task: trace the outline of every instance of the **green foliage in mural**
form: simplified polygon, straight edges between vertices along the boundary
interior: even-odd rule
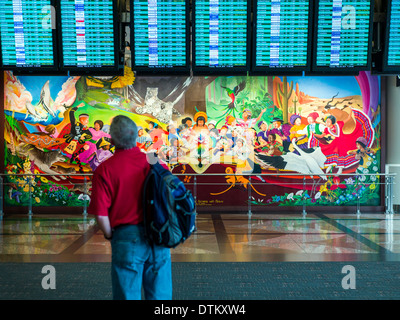
[[[272,93],[268,93],[268,77],[219,77],[206,88],[206,96],[207,114],[210,120],[217,120],[217,126],[223,126],[228,115],[237,118],[242,118],[242,113],[244,109],[250,109],[252,112],[252,117],[257,118],[263,109],[267,109],[261,120],[268,121],[269,118],[279,115],[280,111],[273,105]]]
[[[39,171],[35,170],[31,162],[27,159],[24,160],[15,155],[13,155],[6,149],[6,155],[5,159],[9,159],[10,163],[15,163],[6,165],[6,173],[8,174],[3,182],[4,184],[4,199],[5,205],[22,206],[27,206],[31,200],[32,206],[83,206],[85,201],[89,201],[89,197],[82,194],[78,194],[70,190],[65,186],[48,180],[49,176],[37,175]],[[82,182],[78,189],[84,190],[84,186]]]

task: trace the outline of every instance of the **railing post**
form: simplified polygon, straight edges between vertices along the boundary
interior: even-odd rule
[[[386,210],[386,214],[393,214],[393,177],[390,175],[386,176],[385,177],[385,188]]]
[[[356,184],[358,189],[357,192],[357,209],[356,213],[358,217],[359,216],[361,215],[360,208],[360,188],[358,188],[359,184],[359,176],[356,176]]]
[[[87,217],[87,179],[85,174],[84,179],[84,205],[83,216],[86,217]]]
[[[195,206],[196,210],[195,214],[197,215],[197,177],[195,173],[194,178],[194,187],[193,185],[194,190],[194,194]],[[197,222],[197,219],[196,220]]]
[[[28,175],[28,179],[29,195],[28,210],[28,214],[30,218],[33,214],[32,207],[32,182],[30,177]]]
[[[394,242],[394,238],[393,219],[393,215],[391,214],[386,216],[386,230],[385,234],[386,238],[385,241],[385,245],[386,249],[392,252],[393,252]]]
[[[4,177],[0,176],[0,220],[2,220],[4,215],[4,196],[3,198],[4,193],[3,186],[4,188],[3,178]]]
[[[250,218],[252,214],[251,207],[251,191],[252,187],[251,182],[251,174],[249,177],[248,194],[248,215]]]
[[[302,214],[304,218],[307,215],[306,208],[305,190],[306,180],[306,176],[303,176],[303,210]]]

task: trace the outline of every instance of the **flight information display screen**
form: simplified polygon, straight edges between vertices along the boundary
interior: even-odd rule
[[[274,69],[301,70],[308,70],[310,67],[310,56],[311,40],[310,31],[311,29],[310,20],[311,13],[309,0],[259,0],[254,2],[255,15],[253,32],[253,60],[252,71],[262,71]]]
[[[0,30],[1,46],[2,64],[4,69],[14,70],[20,68],[56,68],[54,45],[55,38],[52,27],[51,14],[51,0],[0,0]]]
[[[390,68],[394,68],[398,71],[400,68],[400,0],[392,0],[390,6],[388,18],[387,35],[386,40],[387,38],[386,49],[387,53],[386,57],[385,62],[386,67]]]
[[[235,0],[237,1],[221,0],[197,0],[194,2],[193,45],[193,72],[235,72],[248,71],[250,64],[250,58],[248,54],[250,51],[250,36],[249,32],[250,10],[250,3],[247,1]]]
[[[372,11],[373,1],[365,0],[318,0],[316,7],[316,18],[314,52],[313,70],[322,70],[337,69],[344,68],[358,70],[368,70],[370,65],[371,47],[372,21],[373,12]]]
[[[116,39],[114,21],[114,8],[112,0],[60,0],[61,34],[62,58],[62,65],[63,69],[81,68],[111,68],[117,66],[117,56],[115,46]]]
[[[184,0],[133,0],[131,7],[132,16],[131,31],[132,40],[131,41],[133,62],[137,72],[158,72],[162,71],[171,72],[180,70],[190,73],[189,58],[189,29],[188,2]]]

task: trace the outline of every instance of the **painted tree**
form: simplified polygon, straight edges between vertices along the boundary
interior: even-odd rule
[[[296,95],[295,95],[294,99],[292,101],[294,105],[294,111],[295,115],[296,113],[297,109],[296,111],[297,103],[299,101]]]
[[[288,123],[288,110],[289,100],[292,95],[293,91],[293,85],[294,87],[293,81],[291,82],[289,87],[289,85],[286,76],[283,76],[283,80],[281,85],[278,85],[277,89],[278,99],[278,105],[279,107],[282,111],[283,117],[283,121],[284,123]]]

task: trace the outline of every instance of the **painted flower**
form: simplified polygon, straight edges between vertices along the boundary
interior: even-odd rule
[[[17,182],[18,182],[18,186],[20,187],[24,187],[26,184],[26,182],[24,180],[20,179],[18,179]]]
[[[90,198],[89,196],[84,194],[80,194],[78,197],[78,200],[88,200],[89,202]]]
[[[287,200],[293,200],[294,195],[295,194],[291,193],[287,196]]]
[[[42,176],[41,178],[40,178],[43,183],[48,183],[48,179],[46,179],[46,178]]]
[[[319,191],[321,194],[328,191],[327,186],[326,184],[321,186]]]
[[[297,197],[298,196],[302,196],[303,192],[303,190],[298,190],[300,191],[296,192]]]
[[[17,166],[15,165],[7,165],[6,168],[8,174],[14,174],[17,170]]]
[[[333,183],[335,183],[331,186],[330,190],[333,191],[337,189],[338,188],[345,189],[347,185],[339,183],[341,182],[339,177],[334,177],[333,179]]]
[[[376,187],[375,183],[374,183],[370,185],[369,188],[370,190],[374,190]]]
[[[23,189],[24,192],[29,192],[29,184],[26,184]],[[31,190],[32,193],[34,191],[33,188],[33,187],[30,188]]]
[[[35,201],[38,203],[40,203],[40,198],[39,197],[35,197]]]
[[[315,195],[315,197],[314,197],[316,200],[320,198],[321,196],[321,192],[317,192]]]
[[[333,182],[336,186],[337,185],[340,183],[340,177],[336,176],[333,178]]]
[[[356,182],[353,180],[354,179],[350,177],[350,178],[345,179],[346,184],[351,185],[352,185]]]

